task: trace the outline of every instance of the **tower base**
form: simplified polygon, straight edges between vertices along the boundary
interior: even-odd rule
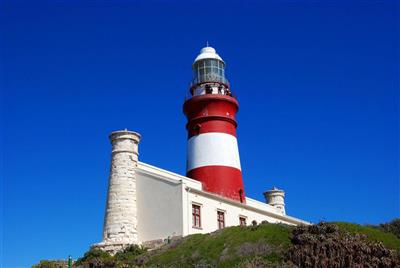
[[[135,243],[123,242],[118,242],[104,241],[99,243],[98,243],[91,246],[91,249],[99,249],[103,251],[107,252],[112,256],[130,246],[134,244]]]

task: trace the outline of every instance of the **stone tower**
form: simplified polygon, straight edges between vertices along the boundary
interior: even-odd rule
[[[135,169],[137,165],[138,157],[138,144],[140,140],[140,134],[126,130],[112,132],[109,137],[112,145],[112,156],[109,181],[108,192],[103,231],[103,241],[95,246],[113,254],[130,244],[134,244],[138,242],[137,225],[136,187],[136,180]]]
[[[263,193],[266,199],[267,204],[268,204],[277,208],[281,214],[282,213],[284,215],[286,214],[285,209],[285,202],[284,198],[285,196],[285,192],[282,190],[275,187],[272,187],[274,188]]]

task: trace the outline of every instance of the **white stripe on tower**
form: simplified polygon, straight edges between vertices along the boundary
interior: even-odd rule
[[[188,141],[188,147],[187,171],[189,171],[196,168],[208,166],[226,166],[235,168],[241,170],[241,168],[237,141],[236,137],[226,133],[210,132],[191,137]]]

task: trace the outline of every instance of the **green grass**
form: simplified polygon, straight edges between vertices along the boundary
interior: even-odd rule
[[[186,237],[176,245],[157,253],[153,253],[147,265],[155,264],[168,267],[192,267],[200,261],[206,264],[210,264],[219,268],[238,267],[238,264],[242,263],[255,257],[257,253],[252,253],[240,256],[238,254],[239,249],[244,243],[251,244],[267,244],[271,246],[271,252],[260,257],[272,263],[278,263],[282,262],[283,253],[291,244],[290,238],[293,227],[280,224],[264,224],[254,227],[230,227],[211,234],[197,234]],[[341,232],[348,232],[352,234],[358,233],[366,235],[368,240],[373,241],[380,241],[388,248],[400,251],[400,240],[394,235],[371,227],[348,223],[338,222],[334,223],[338,225]]]
[[[239,247],[245,243],[256,243],[261,241],[279,249],[284,249],[289,247],[290,243],[291,227],[279,224],[265,224],[254,227],[230,227],[211,234],[198,234],[189,236],[183,239],[183,241],[175,247],[167,250],[157,255],[153,256],[148,264],[159,264],[174,267],[179,261],[180,267],[192,267],[192,264],[201,260],[207,263],[215,265],[218,267],[232,267],[240,261],[255,256],[251,254],[241,257],[237,256],[237,251]],[[265,257],[270,261],[275,262],[281,261],[280,255],[274,252]],[[182,263],[187,263],[187,266],[182,266]],[[221,254],[225,257],[221,259]]]
[[[359,225],[357,224],[342,222],[333,222],[337,225],[338,225],[340,230],[348,232],[352,234],[358,233],[366,235],[368,240],[373,241],[379,241],[381,242],[388,248],[400,251],[400,239],[395,236],[394,234],[390,233],[384,232],[378,229],[372,227]]]
[[[239,227],[229,227],[219,231],[209,234],[200,234],[190,235],[154,251],[147,252],[143,248],[136,246],[132,246],[114,256],[96,249],[89,250],[77,263],[87,264],[94,260],[97,263],[109,264],[109,267],[137,267],[133,265],[137,260],[141,260],[145,262],[145,267],[180,267],[178,268],[195,267],[241,268],[251,266],[260,261],[279,267],[288,267],[283,259],[286,251],[287,253],[291,245],[291,239],[293,227],[281,224],[262,224],[257,226]],[[341,233],[360,234],[365,234],[368,241],[379,241],[383,243],[385,247],[396,250],[400,253],[400,239],[393,234],[374,227],[342,222],[335,222]],[[52,267],[49,262],[42,261],[36,268],[47,268]]]

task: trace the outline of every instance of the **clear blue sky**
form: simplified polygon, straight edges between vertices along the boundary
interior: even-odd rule
[[[186,143],[185,118],[182,112],[182,106],[191,76],[191,62],[208,40],[227,63],[227,75],[240,103],[238,136],[244,179],[247,195],[263,201],[262,192],[274,186],[286,189],[287,214],[315,222],[322,220],[364,223],[381,223],[399,216],[399,12],[395,1],[309,1],[272,1],[223,3],[198,1],[185,3],[110,1],[80,3],[68,1],[38,1],[27,3],[9,0],[1,5],[1,136],[2,170],[2,267],[26,267],[44,258],[64,258],[69,254],[76,258],[101,239],[110,157],[108,134],[112,131],[127,128],[141,133],[140,156],[141,161],[181,174],[185,174]]]

